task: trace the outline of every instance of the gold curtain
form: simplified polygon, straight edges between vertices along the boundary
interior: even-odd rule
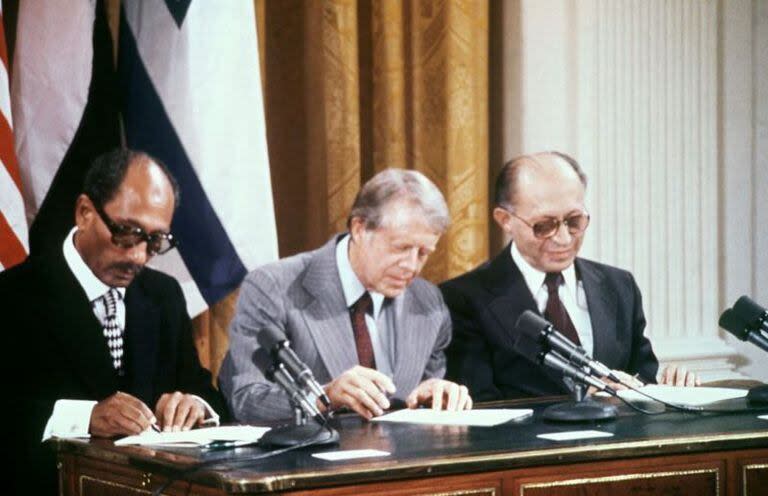
[[[318,247],[334,233],[345,229],[346,215],[360,185],[378,171],[390,166],[422,171],[444,192],[454,222],[423,272],[426,278],[436,283],[464,272],[489,258],[488,195],[488,52],[489,0],[256,0],[270,163],[281,257]],[[194,320],[196,341],[203,362],[216,373],[227,346],[227,326],[234,313],[235,294]]]

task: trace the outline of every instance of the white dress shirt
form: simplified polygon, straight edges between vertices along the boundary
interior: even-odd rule
[[[558,295],[570,317],[580,339],[581,345],[591,357],[594,348],[593,331],[586,296],[582,282],[576,279],[574,264],[562,271],[564,282],[559,288]],[[542,315],[544,314],[548,299],[548,291],[544,282],[546,274],[530,265],[522,256],[513,242],[510,251],[513,260],[520,270],[527,285]]]
[[[382,318],[385,301],[384,295],[373,291],[369,291],[373,304],[373,316],[366,314],[365,318],[373,349],[377,370],[389,377],[393,376],[391,351],[395,349],[392,341],[394,337],[386,317]],[[337,243],[336,252],[336,259],[343,292],[348,309],[365,293],[366,289],[357,276],[351,266],[348,253],[350,236],[346,235]]]

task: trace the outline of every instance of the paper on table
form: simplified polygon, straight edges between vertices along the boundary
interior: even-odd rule
[[[498,425],[514,419],[519,419],[532,414],[532,409],[482,409],[456,412],[452,411],[434,411],[427,408],[422,409],[405,409],[372,419],[375,421],[443,425],[490,426]]]
[[[768,420],[768,415],[762,415],[757,417],[759,418],[760,419]]]
[[[653,397],[666,402],[680,405],[699,406],[714,402],[729,399],[745,397],[749,391],[742,389],[704,387],[680,387],[661,385],[647,385],[640,389]],[[650,399],[632,390],[624,390],[617,392],[621,397],[630,401],[651,401]]]
[[[138,435],[130,436],[117,440],[114,444],[119,446],[126,445],[161,445],[194,446],[206,445],[214,441],[235,441],[248,444],[258,441],[263,434],[270,429],[266,427],[244,426],[222,426],[175,432],[156,432],[149,430]]]
[[[372,449],[360,449],[358,450],[345,450],[329,452],[325,452],[312,454],[313,457],[329,461],[338,461],[350,459],[389,456],[390,452]]]
[[[572,440],[594,438],[611,437],[614,435],[608,432],[592,430],[583,430],[579,431],[569,431],[565,432],[542,434],[536,436],[540,438],[555,441],[565,441]]]

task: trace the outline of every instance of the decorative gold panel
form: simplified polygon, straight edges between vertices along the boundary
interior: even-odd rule
[[[742,466],[742,478],[743,490],[742,494],[745,496],[757,496],[761,494],[756,491],[765,491],[768,486],[768,464],[751,464]]]
[[[687,477],[686,481],[678,481],[674,488],[669,486],[659,487],[654,485],[642,487],[642,494],[646,495],[659,494],[670,494],[671,490],[677,495],[703,496],[707,494],[719,496],[720,476],[718,468],[704,469],[658,472],[628,474],[613,476],[581,478],[548,482],[522,484],[520,488],[520,496],[531,496],[539,494],[544,494],[553,496],[568,495],[587,495],[592,494],[586,490],[585,486],[614,484],[613,491],[617,490],[616,483],[635,481],[652,481],[656,483],[658,479]],[[712,488],[706,493],[701,493],[701,487],[692,484],[691,476],[700,476],[714,475],[713,486],[706,485]],[[629,493],[637,492],[637,488],[625,487],[620,488],[621,493]],[[606,487],[594,487],[595,494]],[[696,481],[708,483],[709,481]]]

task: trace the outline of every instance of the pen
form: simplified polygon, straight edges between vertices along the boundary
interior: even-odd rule
[[[204,445],[200,447],[203,450],[219,450],[231,448],[236,447],[240,444],[238,441],[232,441],[216,440]]]
[[[161,432],[161,430],[159,426],[156,423],[152,423],[151,425],[151,429],[155,432]]]

